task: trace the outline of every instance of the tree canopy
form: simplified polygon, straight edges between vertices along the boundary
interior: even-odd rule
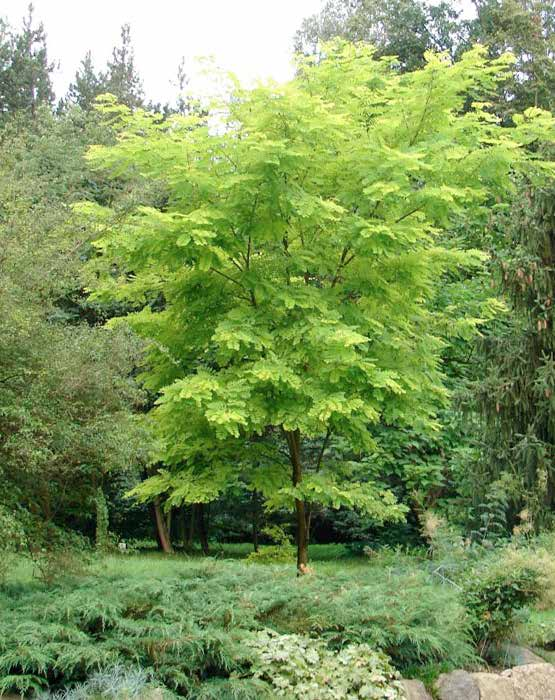
[[[153,414],[160,442],[157,456],[175,476],[174,489],[194,472],[212,474],[240,463],[245,441],[277,430],[286,440],[290,465],[262,463],[259,485],[267,497],[272,489],[296,504],[300,568],[306,565],[306,502],[314,500],[339,505],[349,501],[383,519],[400,516],[392,498],[371,484],[346,480],[347,462],[320,460],[316,473],[303,474],[305,440],[344,435],[356,451],[372,449],[368,426],[373,422],[429,424],[445,396],[439,359],[447,319],[430,305],[446,269],[480,265],[480,253],[439,246],[437,234],[458,216],[479,217],[494,197],[505,197],[512,189],[511,172],[547,167],[524,149],[527,144],[552,132],[551,116],[538,110],[527,112],[510,131],[501,129],[479,98],[492,91],[511,63],[509,57],[490,62],[478,47],[454,63],[429,53],[426,68],[401,77],[388,60],[377,60],[371,48],[341,44],[327,47],[325,61],[304,61],[294,82],[246,90],[236,87],[231,100],[205,125],[196,118],[175,118],[164,124],[146,112],[123,113],[126,128],[115,146],[91,149],[90,164],[119,175],[133,169],[167,189],[163,208],[140,208],[122,222],[117,213],[88,203],[80,207],[103,230],[97,244],[107,268],[96,297],[124,299],[144,307],[126,318],[136,332],[151,341],[146,386],[162,393]],[[460,332],[477,321],[461,311],[450,332]],[[462,111],[470,96],[476,99],[471,109]]]

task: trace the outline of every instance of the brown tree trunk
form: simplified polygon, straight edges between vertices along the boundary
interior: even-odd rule
[[[169,554],[173,553],[173,549],[167,527],[165,519],[164,519],[160,504],[160,499],[156,498],[154,501],[154,510],[158,537],[163,550],[165,553]]]
[[[297,559],[297,574],[300,575],[306,573],[308,565],[308,538],[307,515],[304,501],[299,499],[295,499],[296,529]],[[300,448],[300,432],[296,430],[294,431],[285,431],[286,438],[289,450],[289,454],[292,467],[292,481],[294,487],[302,482],[302,468]]]
[[[205,514],[206,509],[204,503],[197,504],[198,522],[198,526],[199,538],[201,546],[202,551],[205,556],[209,556],[209,548],[208,539],[207,524]]]
[[[259,550],[258,536],[259,526],[258,493],[257,490],[255,488],[252,493],[252,539],[253,544],[254,552],[258,552]]]

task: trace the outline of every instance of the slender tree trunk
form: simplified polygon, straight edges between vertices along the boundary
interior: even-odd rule
[[[166,527],[168,534],[169,539],[171,542],[172,534],[172,515],[173,509],[171,508],[167,511],[166,516]]]
[[[160,499],[156,498],[154,501],[154,510],[159,541],[164,552],[168,554],[173,553],[173,550],[165,519],[164,519],[160,504]]]
[[[300,499],[295,499],[296,531],[297,557],[297,571],[298,575],[305,574],[308,566],[308,533],[306,507],[304,501]],[[293,431],[285,431],[292,468],[292,481],[294,487],[302,482],[302,468],[300,448],[300,434],[298,430]]]
[[[197,507],[194,503],[190,505],[189,521],[189,525],[187,534],[187,538],[185,546],[187,552],[191,553],[193,549],[193,545],[195,530],[195,526],[197,514],[196,511]]]
[[[209,555],[208,533],[207,529],[206,508],[204,503],[197,504],[198,522],[198,526],[199,538],[201,546],[202,551],[205,556]]]
[[[185,506],[181,506],[178,511],[177,516],[177,525],[178,537],[180,542],[184,549],[186,549],[187,534],[186,511]]]
[[[258,493],[255,488],[252,493],[252,538],[254,553],[259,551],[258,535],[259,529],[259,520],[258,497]]]

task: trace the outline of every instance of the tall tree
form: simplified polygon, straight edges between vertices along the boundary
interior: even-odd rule
[[[124,24],[121,28],[121,43],[113,48],[112,57],[108,62],[105,83],[106,91],[116,96],[121,104],[134,108],[142,105],[144,96],[143,92],[142,81],[136,69],[135,64],[134,50],[132,46],[130,24]]]
[[[325,447],[330,436],[347,438],[352,450],[373,450],[368,425],[377,422],[429,425],[445,394],[440,366],[441,328],[452,320],[430,306],[445,270],[478,263],[475,254],[438,247],[435,234],[463,212],[468,221],[483,214],[493,196],[503,197],[512,185],[508,173],[528,163],[525,145],[552,125],[547,115],[531,115],[511,131],[498,128],[480,102],[463,115],[468,92],[491,91],[506,63],[488,63],[478,48],[454,64],[433,56],[425,69],[403,76],[362,46],[327,47],[325,60],[300,66],[298,79],[286,85],[237,91],[225,106],[226,124],[191,128],[195,118],[175,118],[165,125],[140,112],[129,118],[129,130],[114,148],[93,148],[90,158],[95,167],[123,170],[138,166],[146,178],[165,183],[169,195],[163,209],[141,208],[122,225],[110,226],[112,211],[87,205],[83,208],[106,231],[98,244],[107,267],[104,288],[98,294],[138,301],[162,295],[163,310],[148,308],[126,317],[133,327],[152,342],[146,381],[163,394],[152,416],[159,429],[161,458],[173,473],[190,485],[193,470],[215,483],[243,462],[242,451],[254,435],[281,436],[289,463],[262,461],[255,487],[271,501],[295,505],[299,571],[307,567],[308,503],[360,506],[380,521],[399,518],[402,512],[389,494],[370,482],[352,482],[348,460],[328,460]],[[318,440],[321,455],[315,472],[306,472],[307,449]],[[455,319],[463,327],[473,320]]]
[[[76,72],[74,80],[70,85],[67,97],[67,101],[72,104],[76,104],[84,110],[88,110],[92,108],[95,100],[100,94],[107,92],[107,78],[105,74],[96,71],[94,65],[91,52],[89,50],[85,56]]]
[[[20,33],[13,33],[4,22],[0,27],[0,115],[20,111],[35,117],[38,107],[42,104],[51,105],[54,98],[51,79],[54,64],[49,62],[44,28],[42,22],[35,26],[33,5],[30,4]]]

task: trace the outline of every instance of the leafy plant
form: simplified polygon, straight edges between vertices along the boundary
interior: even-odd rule
[[[137,206],[124,218],[119,210],[84,202],[78,207],[85,223],[98,226],[95,300],[126,302],[126,322],[150,344],[143,378],[148,389],[161,393],[152,415],[158,438],[155,461],[166,465],[133,493],[147,501],[166,494],[168,506],[209,502],[236,484],[241,474],[274,507],[295,508],[297,531],[297,566],[302,573],[308,558],[310,504],[360,509],[378,523],[401,521],[406,512],[389,489],[370,480],[354,478],[349,458],[332,459],[326,452],[330,437],[345,437],[352,454],[374,450],[369,425],[380,422],[433,427],[435,414],[447,398],[440,363],[444,335],[469,337],[480,320],[463,312],[431,308],[446,272],[481,267],[483,254],[439,245],[437,235],[463,216],[466,223],[484,220],[495,198],[503,199],[512,190],[513,172],[537,170],[525,146],[551,134],[552,116],[532,108],[510,129],[500,129],[484,101],[510,68],[510,57],[489,61],[483,48],[475,47],[454,64],[430,53],[426,67],[400,77],[391,60],[376,60],[372,47],[339,43],[327,46],[321,61],[301,60],[296,80],[284,85],[260,86],[252,90],[230,85],[231,98],[214,108],[220,129],[195,116],[161,121],[157,116],[108,103],[104,110],[119,115],[126,127],[114,147],[93,147],[88,155],[92,168],[118,179],[124,172],[139,171],[146,182],[166,188],[164,206]],[[312,470],[307,455],[316,441],[322,454]],[[261,436],[273,444],[273,451],[261,450]]]
[[[393,700],[404,697],[398,674],[391,666],[386,656],[375,652],[368,645],[347,645],[338,652],[330,651],[323,642],[298,635],[280,635],[271,631],[262,631],[248,645],[255,653],[255,676],[270,683],[276,696],[292,699],[322,700],[370,698]]]
[[[253,563],[283,563],[295,561],[295,548],[289,535],[280,527],[276,525],[264,527],[261,532],[276,543],[273,545],[267,546],[249,554],[246,561]]]
[[[509,567],[502,557],[493,562],[487,559],[475,566],[469,574],[463,592],[463,598],[469,614],[472,633],[476,644],[482,656],[486,656],[491,648],[510,636],[515,624],[516,615],[525,606],[538,600],[542,590],[541,574],[537,569],[524,565]]]

